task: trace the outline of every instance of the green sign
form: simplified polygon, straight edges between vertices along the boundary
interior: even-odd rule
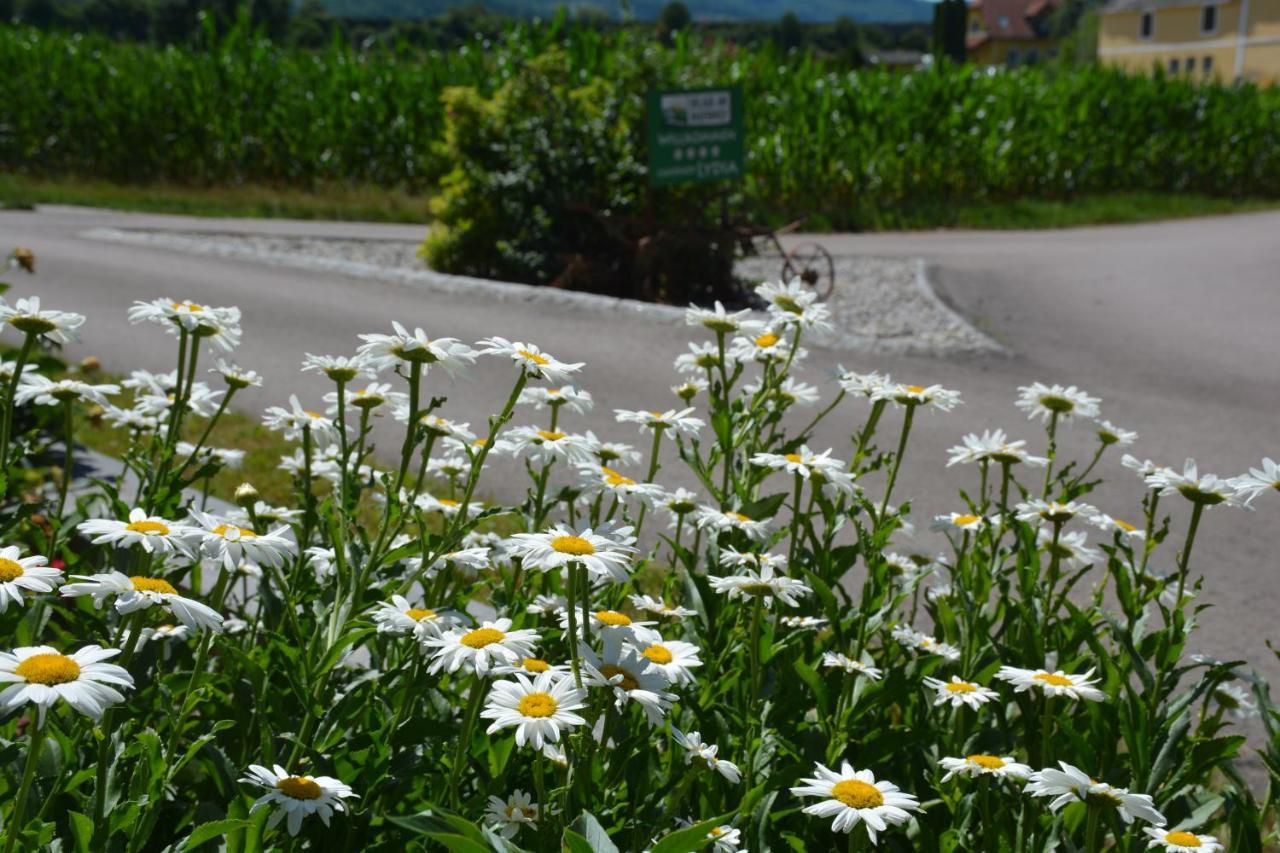
[[[649,184],[656,187],[684,183],[739,178],[744,174],[744,142],[743,101],[741,88],[736,86],[669,91],[654,90],[648,93],[647,106],[649,157]]]

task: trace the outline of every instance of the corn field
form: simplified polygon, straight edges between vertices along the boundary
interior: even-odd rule
[[[809,54],[680,39],[668,48],[637,35],[541,26],[516,26],[498,42],[481,41],[453,52],[426,52],[405,46],[359,51],[337,41],[322,52],[287,48],[238,30],[191,50],[116,43],[104,38],[0,26],[0,96],[8,107],[0,123],[0,169],[42,176],[79,176],[127,182],[162,181],[202,185],[254,183],[296,186],[354,183],[430,192],[445,168],[435,150],[444,124],[440,96],[446,85],[468,85],[489,93],[552,45],[564,50],[583,79],[639,79],[660,86],[739,82],[747,93],[749,160],[744,202],[758,216],[816,214],[837,228],[887,224],[904,211],[950,203],[1027,198],[1069,198],[1077,194],[1135,190],[1259,196],[1280,196],[1280,91],[1193,83],[1177,79],[1130,77],[1100,68],[995,72],[950,67],[913,73],[838,68]]]

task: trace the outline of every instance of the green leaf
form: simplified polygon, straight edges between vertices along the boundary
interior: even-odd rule
[[[72,811],[67,814],[69,826],[75,846],[76,853],[89,853],[93,832],[93,822],[88,816],[79,812]]]
[[[596,818],[588,812],[583,812],[571,825],[571,829],[581,834],[588,845],[591,853],[618,853],[617,847],[613,843]]]
[[[194,829],[181,848],[184,853],[212,840],[250,826],[250,821],[243,819],[226,819],[204,823]]]
[[[591,844],[585,837],[571,829],[565,829],[562,836],[562,846],[571,853],[595,853]]]
[[[727,816],[722,816],[700,822],[689,827],[670,833],[662,838],[650,849],[649,853],[690,853],[704,848],[713,841],[707,836],[712,830],[721,825]]]

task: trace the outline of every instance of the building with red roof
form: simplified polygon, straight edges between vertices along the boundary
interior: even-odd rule
[[[1059,40],[1050,27],[1050,21],[1058,6],[1059,0],[969,0],[966,24],[966,54],[968,59],[976,64],[992,66],[1013,66],[1034,64],[1057,55]]]

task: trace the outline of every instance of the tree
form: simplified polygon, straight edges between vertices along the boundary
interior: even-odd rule
[[[688,27],[692,19],[691,13],[687,5],[679,0],[673,0],[663,7],[659,15],[657,29],[659,38],[665,42],[669,41],[674,34]]]
[[[16,10],[14,0],[0,0],[0,23],[8,23],[13,19]]]
[[[86,26],[120,40],[142,41],[148,38],[151,32],[151,24],[154,7],[145,0],[91,0],[83,7],[83,18]]]
[[[934,5],[934,25],[933,52],[940,58],[947,58],[958,64],[963,63],[966,58],[965,35],[965,24],[967,16],[967,5],[965,0],[942,0]]]
[[[792,12],[787,12],[781,18],[778,25],[777,38],[779,45],[785,50],[798,48],[802,46],[804,41],[804,30],[799,18]]]

